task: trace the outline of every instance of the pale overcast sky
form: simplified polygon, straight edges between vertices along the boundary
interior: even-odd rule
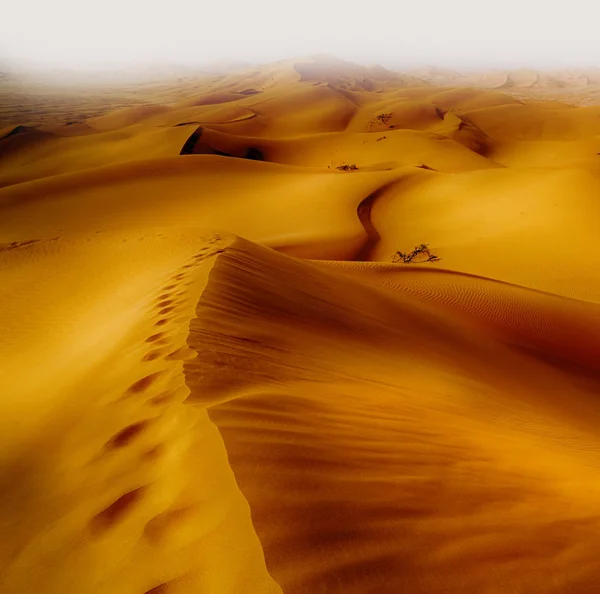
[[[418,0],[387,2],[324,0],[256,0],[243,2],[234,0],[6,0],[0,21],[0,62],[23,62],[69,67],[97,66],[102,63],[180,62],[190,64],[226,59],[265,61],[322,52],[361,62],[406,65],[432,64],[457,67],[550,67],[600,65],[600,10],[592,0],[570,0],[566,2],[550,2],[546,0],[503,0],[496,2],[477,0],[428,1]]]

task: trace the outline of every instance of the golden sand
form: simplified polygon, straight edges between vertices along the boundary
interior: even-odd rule
[[[435,68],[406,75],[320,58],[281,62],[208,79],[176,91],[161,85],[147,87],[145,105],[130,104],[75,124],[57,124],[55,110],[42,125],[6,126],[0,134],[0,590],[5,594],[465,594],[592,594],[599,589],[600,394],[600,106],[573,106],[549,78],[527,70],[472,79]],[[394,264],[394,255],[425,242],[439,261]],[[570,93],[583,77],[570,72]]]

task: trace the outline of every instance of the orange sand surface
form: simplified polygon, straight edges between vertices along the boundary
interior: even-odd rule
[[[470,76],[434,68],[402,74],[316,56],[189,79],[179,85],[147,83],[133,100],[133,90],[104,92],[107,108],[67,125],[59,101],[20,122],[5,120],[0,135],[0,590],[1,594],[593,594],[600,590],[600,109],[594,102],[595,74],[516,71]],[[438,260],[397,262],[395,255],[425,243]]]

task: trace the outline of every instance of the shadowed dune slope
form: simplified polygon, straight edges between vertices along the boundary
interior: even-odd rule
[[[593,550],[600,538],[593,500],[599,490],[596,393],[600,377],[590,358],[574,370],[553,361],[561,347],[544,324],[565,325],[571,316],[571,301],[508,286],[497,290],[490,281],[480,280],[485,297],[471,299],[469,281],[448,286],[445,274],[424,271],[422,279],[405,281],[400,272],[394,283],[363,283],[349,264],[342,275],[329,265],[301,262],[239,240],[219,255],[190,328],[189,344],[200,356],[185,364],[191,393],[188,401],[205,407],[221,431],[241,489],[253,509],[253,521],[264,548],[267,567],[284,592],[507,592],[593,592],[598,565]],[[599,348],[598,306],[577,306],[579,338],[588,348]],[[416,296],[415,285],[428,297]]]
[[[56,139],[56,135],[34,128],[21,127],[21,130],[15,132],[16,129],[0,137],[0,156],[2,159],[2,169],[8,169],[12,162],[20,158],[30,158],[30,155],[35,153],[41,147],[47,146],[49,142]]]

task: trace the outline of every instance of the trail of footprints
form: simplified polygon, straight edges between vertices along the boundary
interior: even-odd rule
[[[197,354],[186,345],[189,315],[177,317],[181,310],[190,306],[187,287],[194,282],[189,280],[189,274],[206,259],[224,251],[214,246],[221,238],[215,235],[208,244],[177,270],[160,290],[154,299],[150,315],[154,320],[151,332],[145,339],[148,349],[141,359],[142,363],[154,364],[164,362],[167,366],[152,371],[141,377],[129,386],[117,401],[141,398],[140,407],[145,406],[162,409],[158,416],[128,425],[116,433],[104,444],[103,452],[110,453],[131,446],[146,435],[154,423],[160,422],[169,407],[183,407],[189,391],[184,381],[183,362],[195,358]],[[97,537],[102,536],[128,517],[143,500],[151,485],[146,485],[134,489],[122,495],[90,520],[90,532]],[[163,524],[165,517],[176,518],[190,510],[174,508],[156,510],[156,514],[143,527],[143,536],[153,544],[157,544],[156,531],[152,528],[158,523]],[[144,451],[142,457],[147,461],[156,461],[168,447],[164,439]],[[147,590],[142,594],[169,594],[173,582],[165,582]],[[172,334],[180,334],[179,345],[174,343]],[[185,332],[180,332],[185,325]],[[163,530],[168,530],[168,525]]]
[[[33,239],[27,240],[13,241],[9,243],[0,243],[0,252],[14,250],[20,248],[25,248],[33,246],[37,244],[57,241],[61,239],[60,237],[52,237],[54,238],[42,239]]]

